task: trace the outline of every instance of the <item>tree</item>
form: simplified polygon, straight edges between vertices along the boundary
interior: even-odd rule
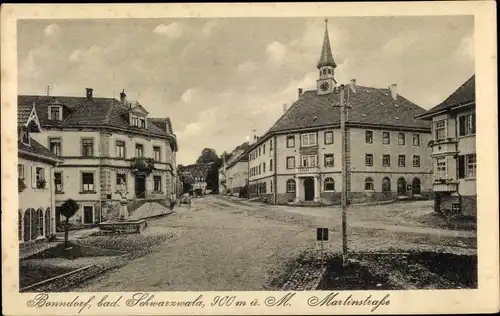
[[[71,199],[67,199],[61,206],[60,210],[60,214],[61,214],[66,217],[64,231],[65,232],[64,236],[65,248],[68,248],[68,237],[69,223],[69,219],[75,215],[79,208],[78,204],[75,200]]]
[[[215,150],[210,148],[207,148],[203,149],[201,154],[199,158],[197,159],[196,164],[199,165],[205,165],[211,162],[216,162],[219,158],[217,155]]]

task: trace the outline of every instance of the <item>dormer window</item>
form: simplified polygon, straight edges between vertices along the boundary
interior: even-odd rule
[[[144,118],[141,118],[139,119],[140,125],[141,128],[146,128],[145,118],[144,120]]]
[[[51,106],[49,107],[48,118],[50,120],[62,120],[62,110],[61,106]]]
[[[136,116],[132,116],[132,126],[138,126],[138,117]]]
[[[27,145],[30,145],[30,140],[29,133],[27,129],[23,128],[20,132],[20,136],[21,142]]]

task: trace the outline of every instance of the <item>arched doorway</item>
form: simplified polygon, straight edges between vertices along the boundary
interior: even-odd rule
[[[304,200],[306,201],[310,201],[314,200],[314,182],[313,178],[305,178],[303,182],[304,182]]]
[[[420,194],[421,192],[421,183],[420,179],[416,177],[416,178],[413,179],[412,184],[412,194]]]
[[[24,212],[23,223],[23,232],[24,230],[23,236],[24,241],[29,241],[31,236],[31,210],[33,209],[28,209]]]
[[[390,192],[391,190],[391,182],[390,178],[386,177],[384,177],[382,181],[382,191],[385,192]]]
[[[48,237],[50,236],[51,232],[51,215],[50,208],[47,208],[45,214],[45,236]]]
[[[400,195],[405,195],[406,193],[406,180],[402,177],[398,179],[397,184],[397,194]]]

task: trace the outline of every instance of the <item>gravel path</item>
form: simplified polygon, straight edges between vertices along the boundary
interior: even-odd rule
[[[125,266],[104,275],[77,289],[79,291],[142,291],[261,290],[265,288],[268,280],[280,273],[284,264],[305,249],[318,249],[315,239],[315,227],[331,227],[330,240],[326,245],[326,250],[337,251],[341,249],[340,215],[330,209],[316,208],[293,208],[281,206],[265,206],[239,202],[214,196],[208,196],[194,200],[191,208],[178,208],[175,213],[163,218],[149,220],[148,225],[152,230],[169,227],[178,237],[174,240],[157,246],[155,251],[132,261]],[[450,252],[475,252],[475,238],[465,234],[462,240],[456,239],[454,233],[443,233],[443,230],[411,224],[407,225],[409,229],[401,228],[391,229],[390,222],[401,224],[401,219],[394,215],[392,219],[386,216],[401,204],[384,205],[377,222],[376,207],[360,208],[361,212],[350,217],[349,245],[351,249],[358,251],[386,250],[392,248],[414,249],[437,248]],[[425,203],[419,202],[414,204],[413,208],[427,207]],[[404,203],[405,211],[412,208],[411,203]]]

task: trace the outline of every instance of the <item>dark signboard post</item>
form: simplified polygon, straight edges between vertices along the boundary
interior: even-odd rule
[[[324,249],[324,242],[329,240],[329,232],[328,228],[317,228],[317,242],[318,240],[321,244],[321,264],[323,267]]]

